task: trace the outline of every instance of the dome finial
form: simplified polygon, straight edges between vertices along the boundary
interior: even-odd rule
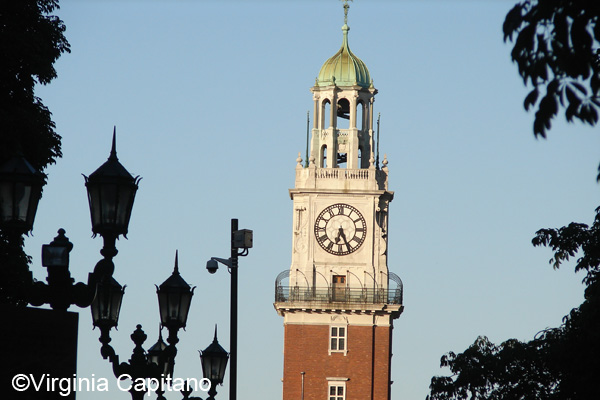
[[[347,25],[347,20],[348,10],[350,6],[348,5],[348,0],[340,0],[344,2],[344,24]],[[349,1],[353,1],[354,0],[349,0]]]
[[[358,85],[364,88],[369,88],[371,78],[370,78],[368,70],[364,62],[354,55],[350,50],[348,43],[348,33],[350,29],[346,23],[342,27],[343,37],[342,44],[338,52],[328,59],[322,66],[317,78],[315,86],[325,87],[334,86],[342,87],[347,86],[354,87]],[[345,23],[347,22],[348,2],[353,0],[342,0],[344,4]]]

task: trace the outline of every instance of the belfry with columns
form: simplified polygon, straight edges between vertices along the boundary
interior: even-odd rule
[[[374,97],[377,93],[365,63],[352,53],[349,46],[348,3],[344,3],[344,20],[341,48],[323,64],[312,88],[314,107],[310,143],[305,160],[298,156],[295,174],[295,187],[289,191],[293,204],[293,221],[291,266],[276,277],[274,308],[284,320],[283,400],[390,400],[393,322],[403,311],[403,288],[401,279],[387,268],[389,206],[395,193],[388,190],[388,162],[386,157],[379,166],[378,132],[374,131]]]

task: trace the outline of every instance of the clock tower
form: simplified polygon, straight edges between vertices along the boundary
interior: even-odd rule
[[[298,155],[294,188],[289,191],[293,204],[292,260],[290,269],[279,274],[276,280],[274,307],[284,319],[284,347],[283,400],[389,400],[393,320],[402,314],[402,283],[399,277],[388,269],[388,213],[394,193],[388,190],[388,162],[385,156],[380,167],[377,138],[373,129],[375,88],[365,63],[351,52],[348,44],[347,3],[345,1],[342,45],[338,52],[324,63],[312,88],[314,106],[310,145],[305,163]]]

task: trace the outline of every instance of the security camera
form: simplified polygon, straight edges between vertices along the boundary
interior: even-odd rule
[[[218,263],[216,260],[210,259],[212,260],[207,261],[206,268],[207,269],[209,273],[214,274],[218,269]]]

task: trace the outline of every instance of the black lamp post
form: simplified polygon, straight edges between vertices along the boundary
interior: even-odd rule
[[[223,383],[226,367],[229,355],[218,342],[217,337],[217,329],[215,325],[215,334],[213,342],[205,350],[200,352],[200,356],[203,370],[203,377],[211,381],[211,386],[208,393],[210,397],[206,400],[214,400],[216,393],[216,386]]]
[[[125,375],[131,376],[132,384],[129,390],[133,400],[143,400],[148,388],[142,388],[138,383],[140,379],[144,380],[150,378],[161,380],[161,369],[159,365],[152,361],[148,354],[142,346],[147,338],[147,336],[142,329],[142,326],[138,324],[135,330],[130,336],[135,345],[130,359],[128,363],[125,362],[119,363],[119,356],[115,354],[114,349],[109,345],[105,345],[110,349],[111,353],[108,358],[112,364],[115,377],[119,377]]]
[[[101,334],[99,341],[102,343],[101,352],[104,359],[108,358],[112,353],[114,356],[114,350],[107,344],[111,342],[110,331],[113,327],[117,327],[119,315],[125,288],[118,283],[111,275],[103,278],[97,282],[96,289],[96,295],[91,304],[91,308],[93,326],[100,328]]]
[[[94,279],[91,273],[88,279],[88,285],[81,283],[74,284],[69,272],[69,254],[74,245],[66,238],[64,229],[60,229],[54,240],[49,244],[42,246],[42,265],[48,269],[47,284],[40,281],[34,282],[31,273],[26,265],[21,266],[24,272],[18,293],[20,298],[26,303],[36,306],[48,304],[55,310],[67,310],[72,303],[82,307],[89,306],[94,294]],[[12,236],[9,240],[9,245],[13,246],[12,252],[21,252],[22,236],[32,230],[35,216],[45,180],[43,174],[35,169],[20,153],[0,167],[0,226],[5,234]],[[19,265],[11,265],[11,268],[18,269]],[[4,285],[10,285],[10,282],[3,282]]]
[[[162,326],[167,328],[169,332],[167,340],[169,344],[164,352],[167,361],[169,365],[169,375],[173,375],[174,361],[177,351],[175,346],[178,342],[177,332],[182,328],[185,328],[193,294],[195,288],[190,287],[180,275],[178,265],[178,253],[176,250],[175,263],[172,275],[159,286],[156,286],[159,305],[159,309]]]
[[[177,353],[176,344],[179,340],[177,336],[179,329],[185,328],[193,294],[194,288],[190,287],[180,275],[178,265],[178,256],[176,252],[174,271],[170,277],[157,287],[157,293],[161,318],[161,325],[169,329],[168,345],[162,341],[162,334],[159,339],[146,353],[141,346],[147,337],[139,324],[131,337],[136,345],[129,363],[119,363],[119,357],[110,344],[110,329],[117,326],[120,307],[122,301],[124,289],[111,277],[106,278],[99,282],[96,297],[92,303],[91,308],[94,327],[98,326],[101,331],[100,342],[102,343],[101,352],[104,359],[109,359],[113,367],[115,378],[127,373],[134,381],[139,378],[154,378],[159,379],[173,375],[174,360]],[[133,399],[142,399],[146,390],[140,390],[134,384],[130,391]],[[162,399],[162,387],[157,392]]]
[[[208,261],[206,267],[210,274],[214,274],[218,268],[218,263],[226,265],[229,269],[231,273],[230,314],[230,347],[231,351],[230,376],[230,385],[229,396],[230,400],[236,400],[237,396],[237,331],[238,297],[238,256],[247,256],[249,251],[253,244],[253,234],[252,230],[243,229],[238,230],[238,219],[231,219],[231,255],[229,259],[225,259],[213,257]]]
[[[100,252],[105,258],[97,263],[93,273],[88,278],[88,284],[79,283],[74,284],[69,272],[69,253],[73,246],[66,237],[63,229],[58,230],[58,235],[53,242],[42,247],[42,263],[48,270],[47,286],[44,282],[34,282],[27,265],[21,267],[24,271],[19,283],[22,287],[18,290],[20,297],[28,303],[37,306],[48,303],[53,309],[66,310],[73,304],[83,307],[89,306],[96,290],[96,282],[100,282],[97,303],[106,303],[107,296],[113,296],[120,291],[110,289],[120,285],[111,279],[114,268],[112,259],[117,253],[115,242],[119,235],[126,235],[136,192],[140,178],[131,176],[119,162],[116,155],[116,128],[113,132],[112,149],[108,160],[86,179],[92,223],[92,231],[104,237],[104,247]],[[32,230],[33,223],[44,182],[44,174],[35,170],[20,153],[0,167],[0,227],[3,233],[13,237],[8,242],[15,248],[10,251],[16,254],[22,251],[22,235]],[[104,320],[100,324],[107,325],[107,312],[118,313],[120,303],[113,301],[112,304],[118,305],[112,311],[98,306],[103,313],[97,315],[97,320]],[[3,287],[11,283],[4,282]]]
[[[97,263],[86,285],[82,283],[74,284],[69,272],[69,254],[73,247],[62,228],[52,242],[42,246],[42,263],[48,270],[47,284],[33,281],[30,271],[25,267],[26,277],[25,288],[20,287],[28,302],[34,305],[50,304],[54,310],[67,310],[72,303],[84,308],[90,305],[94,327],[100,327],[101,356],[111,362],[115,376],[128,375],[134,378],[162,378],[173,375],[178,329],[185,328],[194,290],[181,277],[178,267],[178,256],[176,252],[174,271],[171,276],[157,288],[161,325],[169,330],[168,345],[162,340],[161,332],[157,342],[146,353],[142,346],[147,337],[139,324],[131,336],[135,346],[129,363],[119,363],[119,358],[110,344],[110,330],[118,325],[119,314],[125,289],[113,278],[114,266],[113,259],[118,252],[115,246],[116,240],[121,235],[126,237],[136,192],[140,178],[132,176],[118,160],[116,153],[116,128],[113,132],[112,148],[108,160],[88,177],[84,175],[88,196],[93,234],[103,236],[102,260]],[[44,175],[35,170],[20,154],[0,167],[0,226],[3,234],[21,238],[14,243],[22,243],[22,235],[31,232],[44,181]],[[131,394],[134,399],[142,399],[146,391],[132,385]],[[164,392],[162,386],[157,392],[161,400]]]
[[[93,325],[100,328],[101,334],[100,340],[102,344],[101,353],[105,359],[114,356],[114,350],[108,344],[111,340],[109,334],[111,328],[118,326],[118,319],[125,287],[121,286],[113,277],[114,267],[113,258],[118,252],[114,243],[120,234],[126,236],[136,192],[138,188],[139,176],[134,178],[118,160],[116,150],[116,129],[114,127],[111,150],[108,160],[97,169],[88,177],[84,175],[88,196],[93,235],[101,234],[103,241],[103,247],[100,252],[104,258],[97,263],[94,269],[94,275],[96,282],[96,294],[91,306]]]
[[[126,237],[134,201],[140,177],[133,177],[118,160],[116,150],[116,127],[113,132],[112,148],[108,160],[88,177],[84,175],[88,196],[93,233],[101,235],[104,240],[104,246],[101,253],[107,260],[111,260],[118,253],[114,243],[120,234]],[[94,271],[104,275],[111,275],[115,266],[110,263],[104,263],[99,266],[99,271]]]
[[[159,337],[156,343],[148,349],[147,353],[148,357],[148,361],[155,364],[159,367],[161,374],[165,376],[170,376],[172,369],[170,363],[166,361],[164,355],[165,355],[164,351],[167,347],[167,345],[164,341],[162,337],[162,329],[159,329]]]
[[[32,229],[35,216],[44,183],[44,176],[27,161],[20,152],[0,166],[0,234],[3,238],[0,251],[0,263],[2,267],[0,274],[0,301],[15,305],[28,305],[28,296],[33,280],[23,248],[23,234],[28,234]]]
[[[20,235],[27,233],[32,230],[35,216],[41,195],[42,187],[45,184],[43,175],[38,171],[20,154],[10,159],[0,167],[0,223],[3,229],[10,230],[15,232]]]
[[[171,335],[171,331],[176,331],[186,326],[191,301],[195,287],[191,288],[180,275],[178,265],[178,253],[176,250],[174,269],[172,275],[159,286],[156,286],[158,299],[161,322],[162,326],[168,328]],[[170,337],[166,340],[171,343]]]
[[[73,247],[73,245],[65,235],[65,229],[58,229],[58,234],[51,243],[42,246],[42,265],[47,268],[47,284],[40,281],[34,282],[27,294],[27,299],[30,304],[37,306],[44,304],[50,304],[52,309],[65,311],[73,304],[82,307],[86,307],[90,305],[94,297],[95,291],[95,278],[93,274],[88,274],[88,285],[81,282],[74,284],[74,279],[71,277],[69,269],[69,254]]]

